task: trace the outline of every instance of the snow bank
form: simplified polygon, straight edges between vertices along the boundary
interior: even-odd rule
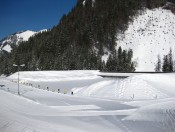
[[[98,71],[94,71],[84,70],[80,71],[82,70],[76,70],[74,71],[38,71],[20,72],[20,80],[27,81],[44,81],[48,82],[53,81],[62,81],[75,80],[79,80],[94,79],[101,78],[96,75],[100,72]],[[12,75],[7,79],[13,80],[18,78],[18,73],[16,73]]]

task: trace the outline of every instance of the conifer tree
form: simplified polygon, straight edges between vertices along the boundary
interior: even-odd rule
[[[165,55],[163,59],[163,63],[162,70],[164,72],[169,72],[169,68],[168,55]]]
[[[169,67],[169,72],[173,72],[173,61],[172,50],[171,47],[168,55]]]
[[[157,63],[155,67],[155,71],[157,72],[161,72],[161,59],[159,54],[157,57],[157,60],[158,58]]]
[[[164,56],[163,60],[163,64],[162,71],[165,72],[173,72],[173,62],[172,49],[170,48],[169,54]]]

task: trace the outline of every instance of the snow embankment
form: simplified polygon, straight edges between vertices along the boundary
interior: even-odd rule
[[[175,44],[174,46],[175,40],[175,15],[169,10],[167,10],[160,8],[157,9],[155,9],[151,10],[147,9],[134,18],[133,22],[130,22],[130,23],[127,30],[123,34],[119,34],[117,39],[117,45],[116,50],[120,46],[124,49],[126,50],[131,49],[133,50],[133,60],[135,60],[139,63],[136,69],[138,71],[154,71],[155,67],[155,65],[157,62],[157,57],[159,54],[162,60],[163,56],[168,54],[170,50],[171,47],[174,55],[175,55]]]
[[[74,88],[73,90],[77,95],[86,96],[106,97],[111,98],[119,99],[136,100],[140,100],[149,99],[147,100],[154,99],[162,99],[171,97],[175,97],[175,83],[174,85],[175,79],[175,73],[170,73],[172,74],[147,74],[132,76],[128,78],[124,79],[107,79],[82,88]]]
[[[98,71],[93,70],[91,71],[82,70],[84,71],[78,70],[74,70],[76,71],[35,71],[31,72],[33,71],[26,72],[28,71],[22,72],[19,73],[20,75],[20,80],[23,81],[44,81],[49,82],[54,81],[52,82],[57,81],[62,81],[75,80],[79,80],[94,79],[101,78],[96,75],[100,72]],[[14,74],[7,78],[11,80],[16,80],[18,77],[18,73],[14,73],[16,74]]]

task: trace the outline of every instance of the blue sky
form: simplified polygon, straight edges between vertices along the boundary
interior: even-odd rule
[[[0,3],[0,40],[10,34],[14,33],[18,31],[27,30],[31,30],[38,31],[38,30],[51,28],[55,25],[57,25],[59,21],[63,14],[67,14],[75,5],[77,1],[78,0],[1,0]]]

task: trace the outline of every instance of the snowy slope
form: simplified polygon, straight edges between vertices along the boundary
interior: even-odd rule
[[[38,32],[36,32],[28,30],[27,31],[17,34],[16,35],[18,39],[18,41],[22,40],[23,41],[28,41],[28,39],[32,36]]]
[[[17,45],[21,42],[24,41],[28,41],[28,39],[38,33],[45,31],[48,31],[45,29],[37,32],[28,30],[27,31],[19,32],[18,32],[14,34],[10,35],[2,40],[0,42],[0,50],[4,50],[8,52],[11,52],[13,45]]]
[[[166,10],[161,8],[151,10],[147,9],[134,18],[133,22],[130,22],[130,23],[127,30],[122,34],[120,34],[116,37],[118,37],[117,44],[117,50],[120,45],[123,49],[132,49],[133,51],[133,60],[136,60],[138,63],[138,67],[135,69],[138,71],[154,71],[155,65],[157,61],[157,57],[159,54],[162,59],[164,57],[163,56],[168,54],[170,50],[170,48],[172,48],[174,59],[175,57],[175,16],[170,10]]]
[[[174,90],[175,84],[174,85],[175,79],[175,74],[173,73],[171,74],[146,74],[131,76],[127,78],[123,79],[124,78],[112,79],[105,79],[91,85],[79,88],[75,88],[73,89],[74,93],[80,96],[91,96],[100,97],[105,98],[103,97],[116,99],[133,100],[152,100],[170,98],[175,97],[175,88]]]

